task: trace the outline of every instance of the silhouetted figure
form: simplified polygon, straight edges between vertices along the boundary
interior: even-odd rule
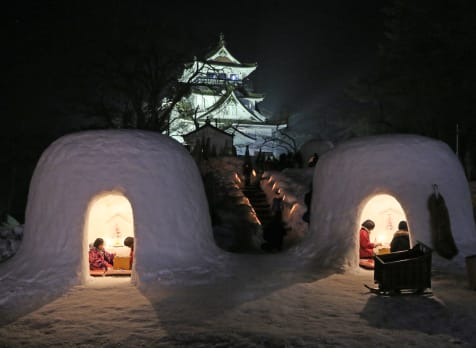
[[[264,229],[263,236],[264,239],[267,243],[262,244],[262,249],[266,251],[280,251],[282,248],[283,239],[286,232],[283,225],[282,220],[282,208],[283,200],[279,189],[275,191],[275,197],[273,198],[271,210],[273,215],[272,219],[269,223]]]
[[[305,222],[309,223],[310,221],[310,216],[312,197],[312,193],[313,189],[312,188],[312,183],[310,189],[305,195],[304,198],[304,203],[306,204],[307,210],[302,217]]]
[[[265,227],[263,235],[264,240],[267,242],[262,245],[262,249],[266,251],[281,251],[284,237],[286,233],[285,229],[282,222],[282,216],[281,212],[275,214],[269,224]]]
[[[245,162],[243,166],[243,174],[245,178],[245,185],[250,185],[251,181],[252,167],[250,163],[246,162]]]
[[[134,256],[134,238],[129,236],[124,239],[124,245],[130,248],[131,249],[130,254],[130,269],[132,269],[132,267]]]
[[[315,153],[309,158],[308,163],[308,167],[315,167],[318,161],[319,157],[317,153]]]
[[[273,215],[280,214],[281,214],[282,210],[282,205],[283,199],[281,196],[280,191],[279,189],[275,191],[275,195],[272,201],[272,206],[271,208]]]

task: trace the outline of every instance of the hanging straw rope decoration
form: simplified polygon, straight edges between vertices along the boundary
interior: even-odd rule
[[[437,184],[432,184],[433,191],[428,200],[428,207],[430,214],[430,223],[433,245],[437,253],[444,258],[450,259],[459,253],[453,238],[449,214],[444,198],[440,192]]]

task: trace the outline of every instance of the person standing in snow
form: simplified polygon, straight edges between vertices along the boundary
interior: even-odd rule
[[[359,233],[360,237],[360,245],[359,254],[360,258],[372,258],[374,255],[374,248],[382,245],[382,243],[370,243],[370,232],[374,229],[375,223],[371,220],[367,220],[362,223],[361,228]]]
[[[310,189],[305,195],[304,198],[304,203],[306,204],[307,210],[304,214],[302,218],[305,222],[309,223],[310,221],[310,212],[312,199],[312,195],[313,187],[312,189],[312,184],[311,182]]]
[[[408,226],[406,221],[400,221],[400,222],[398,226],[398,231],[396,231],[390,244],[391,252],[410,250],[410,242],[409,235]]]
[[[130,254],[130,269],[132,269],[133,260],[134,256],[134,238],[129,236],[130,237],[126,237],[124,241],[124,245],[130,248],[131,249]]]
[[[308,163],[308,167],[315,167],[319,159],[319,157],[317,153],[315,153],[309,158]]]
[[[104,247],[104,240],[101,238],[97,238],[93,244],[89,251],[89,258],[90,270],[99,270],[103,269],[105,270],[109,269],[113,267],[113,261],[115,254],[107,252]]]
[[[245,162],[243,166],[243,172],[245,179],[245,185],[248,186],[252,183],[251,182],[252,166],[250,162]]]
[[[264,250],[273,252],[282,250],[283,241],[285,234],[286,236],[286,231],[283,225],[282,218],[282,213],[277,211],[273,216],[270,222],[265,228],[263,237],[267,243],[262,247]]]
[[[283,199],[280,194],[280,190],[279,189],[275,191],[275,195],[272,201],[272,205],[271,209],[274,216],[275,215],[280,214],[281,217],[282,209]]]
[[[275,191],[275,196],[272,201],[272,207],[271,205],[272,214],[272,218],[270,222],[264,227],[263,237],[266,242],[262,245],[262,249],[266,251],[278,251],[282,250],[283,239],[286,231],[283,225],[282,218],[282,202],[283,200],[280,194],[280,190],[279,189]]]

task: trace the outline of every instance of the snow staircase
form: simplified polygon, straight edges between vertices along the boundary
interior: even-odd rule
[[[257,217],[262,225],[263,230],[263,234],[266,234],[266,231],[272,231],[271,234],[279,233],[279,226],[286,230],[284,222],[282,221],[276,225],[276,221],[273,222],[273,216],[270,205],[268,204],[266,195],[262,190],[259,185],[248,185],[244,187],[243,192],[245,194],[256,213]],[[269,243],[275,243],[270,240],[266,240],[261,246],[261,250],[269,252],[275,252],[281,250],[280,246],[278,249]]]
[[[270,206],[267,201],[266,195],[265,194],[258,185],[248,185],[243,188],[243,192],[250,202],[255,212],[263,227],[267,225],[271,221],[272,217]]]

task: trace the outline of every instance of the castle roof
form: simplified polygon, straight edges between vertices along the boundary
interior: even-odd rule
[[[245,118],[249,121],[262,123],[267,119],[256,111],[248,109],[236,95],[233,89],[228,89],[216,103],[199,115],[199,118],[209,117],[214,119],[213,115],[217,112],[219,113],[221,109],[225,107],[229,104],[234,103],[243,113],[249,117]]]
[[[215,49],[205,56],[205,60],[210,63],[219,65],[230,66],[256,67],[258,63],[242,63],[232,55],[226,47],[226,42],[225,42],[223,33],[221,33],[218,45]]]
[[[207,120],[207,122],[202,126],[188,133],[183,135],[183,137],[187,137],[191,135],[196,133],[200,133],[204,131],[204,130],[208,128],[215,132],[222,133],[228,136],[233,137],[233,134],[228,133],[221,129],[210,124],[209,120]]]

